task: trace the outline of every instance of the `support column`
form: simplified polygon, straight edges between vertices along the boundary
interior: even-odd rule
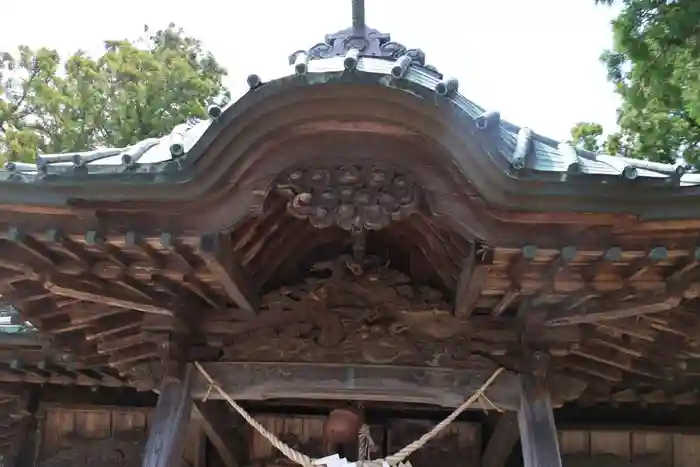
[[[200,419],[202,429],[211,443],[218,453],[221,460],[225,467],[240,467],[243,463],[241,460],[241,453],[245,448],[240,436],[236,429],[233,414],[229,408],[220,401],[207,401],[209,402],[196,401],[194,404],[194,416]]]
[[[501,415],[491,435],[481,458],[481,467],[504,467],[513,450],[519,439],[518,413],[513,411],[508,411]]]
[[[15,413],[10,416],[10,424],[14,415],[21,420],[14,420],[15,426],[15,434],[11,439],[12,446],[9,452],[3,460],[2,465],[6,467],[33,467],[37,461],[37,444],[40,438],[37,432],[37,419],[35,416],[38,410],[39,396],[37,392],[31,391],[25,391],[18,399]]]
[[[546,365],[548,361],[548,354],[534,353],[531,360],[532,371],[521,375],[519,380],[521,399],[521,405],[518,414],[518,423],[520,434],[524,467],[562,467],[562,464],[550,395],[545,384]]]
[[[167,378],[163,385],[155,410],[152,425],[150,429],[143,459],[143,467],[179,467],[188,424],[190,420],[193,403],[191,393],[196,371],[192,365],[183,365],[179,370],[178,378]]]
[[[41,433],[38,429],[39,425],[37,420],[34,416],[30,416],[21,422],[23,425],[22,429],[23,433],[15,440],[17,452],[14,462],[12,458],[6,460],[10,462],[3,462],[3,466],[8,467],[32,467],[36,465],[38,461],[38,449],[40,442]]]

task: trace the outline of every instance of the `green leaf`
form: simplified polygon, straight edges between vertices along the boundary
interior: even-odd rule
[[[575,142],[583,147],[593,145],[592,137],[598,145],[597,150],[656,161],[673,163],[680,157],[693,164],[700,164],[700,2],[693,0],[618,0],[622,10],[613,22],[614,48],[603,53],[601,59],[607,66],[609,79],[622,99],[622,105],[618,112],[619,133],[608,137],[604,147],[600,146],[600,135],[586,132],[577,125],[572,131]],[[610,4],[614,1],[597,1]]]
[[[173,24],[152,34],[150,27],[144,27],[144,33],[150,35],[131,40],[104,40],[104,54],[93,58],[80,49],[62,60],[56,51],[48,48],[33,49],[21,46],[16,54],[0,53],[0,159],[7,161],[33,161],[38,153],[72,152],[104,147],[123,147],[147,138],[163,136],[190,117],[206,117],[206,105],[211,102],[225,102],[230,94],[223,84],[226,73],[210,52],[202,48],[201,42],[187,35]]]

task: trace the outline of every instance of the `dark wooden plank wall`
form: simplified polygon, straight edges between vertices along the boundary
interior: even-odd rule
[[[409,459],[414,467],[432,467],[437,457],[445,467],[464,467],[479,466],[481,446],[481,426],[475,423],[457,422],[447,428],[434,439],[421,449],[413,454]],[[320,416],[291,416],[283,417],[267,415],[256,417],[267,429],[306,454],[316,458],[322,456],[322,440],[323,428],[326,417]],[[433,427],[436,423],[423,420],[395,419],[384,425],[370,425],[371,436],[378,449],[372,454],[372,458],[378,458],[394,453],[415,440]],[[268,441],[250,429],[250,455],[255,465],[276,465],[280,463],[286,463]]]
[[[619,465],[638,467],[700,467],[700,433],[685,433],[676,431],[646,430],[640,429],[624,430],[582,429],[580,430],[564,430],[559,432],[561,455],[570,462],[563,465],[571,467],[616,467],[613,457],[632,463],[620,463]],[[591,460],[587,465],[583,462],[586,458]]]
[[[83,466],[122,467],[140,467],[140,455],[150,423],[151,409],[114,407],[46,407],[39,410],[41,430],[38,467],[79,467]],[[670,429],[666,430],[633,429],[613,430],[587,427],[579,429],[559,430],[560,448],[567,467],[615,467],[619,464],[646,467],[700,467],[700,433]],[[480,425],[475,423],[458,422],[447,428],[438,438],[410,457],[413,467],[431,467],[437,458],[441,459],[441,466],[479,467],[482,444]],[[321,455],[324,416],[298,416],[258,415],[257,419],[268,429],[295,447],[312,456]],[[423,420],[396,419],[382,426],[371,425],[372,436],[378,447],[373,457],[380,457],[396,451],[435,425]],[[207,446],[197,419],[189,425],[181,467],[205,467],[204,458]],[[264,439],[249,429],[249,464],[260,467],[285,464],[276,450]]]
[[[149,409],[134,408],[86,407],[72,408],[46,407],[39,411],[38,416],[42,418],[40,442],[38,453],[38,465],[44,467],[72,467],[84,465],[101,465],[101,467],[124,466],[138,466],[149,423]]]

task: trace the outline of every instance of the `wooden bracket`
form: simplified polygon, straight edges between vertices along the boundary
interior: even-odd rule
[[[258,302],[257,298],[253,293],[249,281],[238,263],[233,256],[233,250],[227,235],[219,233],[212,233],[201,236],[197,252],[204,261],[209,269],[217,278],[232,301],[242,309],[252,315],[256,313]]]
[[[489,271],[491,266],[487,263],[481,263],[479,260],[479,246],[475,241],[471,245],[463,264],[460,274],[455,298],[454,313],[457,317],[467,318],[471,315],[476,306],[483,287],[488,277]]]

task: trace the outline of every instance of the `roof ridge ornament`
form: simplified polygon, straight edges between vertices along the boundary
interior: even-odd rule
[[[352,0],[352,26],[332,34],[325,35],[325,41],[312,46],[308,51],[297,51],[289,57],[289,64],[300,67],[299,74],[304,74],[306,69],[300,61],[338,57],[344,57],[350,50],[355,49],[359,52],[359,56],[390,59],[395,60],[405,56],[411,59],[411,65],[423,67],[437,74],[437,68],[426,64],[426,57],[424,52],[417,48],[409,48],[402,44],[391,40],[391,35],[366,26],[364,0]]]

